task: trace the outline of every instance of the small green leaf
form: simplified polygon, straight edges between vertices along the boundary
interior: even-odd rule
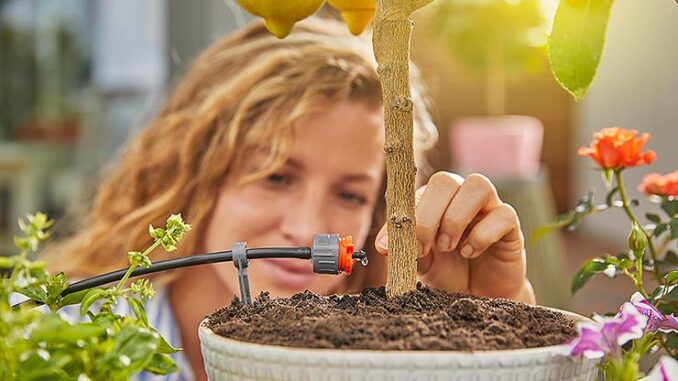
[[[666,223],[660,223],[659,225],[658,223],[653,232],[653,236],[655,237],[659,237],[660,236],[669,229],[670,225]]]
[[[91,289],[85,289],[74,293],[71,293],[63,297],[59,302],[59,307],[81,303],[84,298],[90,290]]]
[[[138,299],[131,297],[125,297],[128,303],[138,320],[141,321],[144,327],[148,327],[148,320],[146,312],[143,304]]]
[[[14,267],[15,265],[15,257],[10,257],[0,256],[0,268],[9,269]]]
[[[611,189],[613,176],[614,174],[614,170],[610,168],[607,168],[602,170],[602,178],[604,183],[608,189]]]
[[[561,0],[554,19],[552,33],[549,39],[549,59],[554,76],[560,84],[578,100],[582,99],[595,76],[602,54],[605,42],[605,37],[610,11],[614,0]]]
[[[669,291],[667,295],[660,299],[662,301],[656,306],[660,311],[665,314],[673,313],[674,314],[678,314],[678,286],[671,286],[671,291]],[[662,290],[663,292],[663,285]]]
[[[43,303],[48,300],[48,295],[43,284],[32,284],[17,291],[35,301]]]
[[[102,289],[97,288],[89,291],[83,298],[80,308],[80,313],[81,317],[84,317],[91,306],[95,302],[103,297],[106,293],[106,291]]]
[[[165,339],[155,328],[151,327],[149,328],[154,331],[159,337],[159,342],[157,351],[158,353],[167,354],[172,354],[182,350],[182,348],[178,348],[174,347],[168,343]]]
[[[652,212],[648,212],[647,214],[646,212],[646,218],[651,221],[657,224],[660,224],[661,222],[661,217],[657,214]]]
[[[661,208],[672,218],[678,218],[678,199],[668,200],[670,199],[664,199],[661,204]]]
[[[671,222],[670,220],[671,238],[674,239],[678,239],[678,218],[672,218]]]
[[[161,375],[165,375],[170,373],[177,372],[179,369],[175,362],[167,355],[159,353],[156,353],[146,367],[145,370],[155,374]]]
[[[550,224],[538,226],[533,232],[531,240],[532,245],[536,244],[540,239],[554,231],[569,225],[572,221],[573,213],[565,218],[557,222]]]
[[[678,348],[678,333],[674,332],[671,332],[666,334],[667,338],[666,343],[667,347],[674,349]]]
[[[585,263],[575,275],[572,280],[571,286],[571,290],[572,294],[576,293],[580,289],[591,279],[593,275],[602,272],[611,264],[603,258],[593,258]]]
[[[57,298],[68,286],[68,281],[64,273],[60,272],[50,278],[46,286],[48,294],[50,298]]]
[[[678,270],[673,270],[675,271],[672,271],[668,274],[665,277],[665,279],[669,284],[670,285],[677,281],[678,279]]]

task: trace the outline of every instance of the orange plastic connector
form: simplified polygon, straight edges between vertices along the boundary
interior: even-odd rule
[[[347,274],[351,274],[353,263],[353,255],[355,247],[351,235],[342,238],[340,238],[339,247],[338,269],[346,273]]]

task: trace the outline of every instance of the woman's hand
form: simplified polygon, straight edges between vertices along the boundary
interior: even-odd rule
[[[501,201],[494,186],[484,175],[472,174],[465,179],[458,175],[447,172],[438,172],[432,176],[427,184],[417,190],[416,233],[420,246],[418,269],[420,280],[433,287],[453,292],[463,292],[482,296],[507,298],[528,303],[535,303],[534,291],[526,277],[526,261],[524,247],[524,239],[516,212],[511,206]],[[376,239],[376,249],[383,254],[388,254],[387,230],[384,224]]]

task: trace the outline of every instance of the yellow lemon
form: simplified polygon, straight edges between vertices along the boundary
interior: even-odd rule
[[[243,8],[255,16],[259,16],[264,18],[267,29],[278,38],[283,38],[288,35],[295,23],[313,14],[321,7],[325,0],[236,0]]]
[[[358,35],[363,32],[373,17],[375,10],[375,0],[328,0],[330,5],[341,12],[342,17],[348,26],[350,30],[354,35]]]

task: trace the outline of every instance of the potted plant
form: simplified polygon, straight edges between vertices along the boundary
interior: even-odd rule
[[[131,376],[144,370],[159,374],[166,374],[179,370],[170,356],[179,350],[173,347],[149,324],[144,307],[144,299],[153,297],[154,291],[148,279],[136,280],[127,287],[126,282],[135,271],[151,265],[148,254],[159,246],[173,252],[177,243],[190,228],[178,215],[170,216],[165,228],[151,228],[152,244],[144,252],[133,251],[129,253],[130,268],[124,270],[117,284],[109,288],[90,287],[71,293],[65,293],[70,284],[63,272],[51,276],[45,269],[46,263],[30,261],[28,255],[37,250],[40,242],[50,237],[46,230],[53,224],[43,213],[37,213],[18,223],[25,236],[14,238],[20,253],[11,257],[0,256],[0,337],[0,380],[127,380]],[[29,301],[45,304],[49,310],[45,312],[36,311],[33,302],[12,306],[10,300],[16,293],[28,297]],[[79,305],[80,321],[72,322],[58,312],[68,305]],[[115,315],[113,307],[122,300],[128,304],[134,316]]]
[[[330,5],[337,7],[348,24],[353,21],[345,15],[348,10],[374,10],[374,47],[384,90],[384,107],[386,116],[387,200],[388,230],[390,245],[387,283],[383,289],[366,290],[360,295],[322,297],[308,293],[298,294],[289,299],[270,300],[265,294],[251,304],[237,301],[205,319],[199,331],[207,372],[211,380],[286,379],[398,379],[402,378],[475,379],[528,379],[589,380],[597,373],[596,360],[573,361],[562,355],[564,342],[572,335],[573,323],[584,319],[571,314],[500,300],[491,300],[463,295],[452,295],[416,286],[416,274],[414,226],[414,173],[411,135],[412,105],[409,99],[408,69],[409,51],[408,42],[411,29],[410,14],[430,1],[329,1]],[[298,5],[252,0],[239,0],[245,9],[265,19],[270,32],[283,39],[296,22],[315,12],[324,1],[306,1]],[[539,337],[553,340],[537,344],[530,342],[528,331],[539,332]],[[452,339],[457,337],[477,338],[475,345]],[[521,323],[512,319],[524,312],[528,318]],[[504,320],[514,321],[515,326],[499,324]],[[535,326],[527,328],[526,321],[535,322]],[[360,32],[360,28],[352,27],[353,33]]]
[[[614,327],[627,329],[624,339],[635,335],[644,319],[639,307],[625,307],[619,317],[596,325],[598,336],[584,335],[595,330],[587,319],[563,312],[506,301],[443,293],[416,286],[416,270],[413,208],[414,176],[411,141],[406,138],[412,115],[407,79],[399,77],[392,72],[407,73],[408,52],[407,41],[411,26],[409,15],[429,1],[377,1],[375,16],[376,54],[381,65],[405,70],[382,70],[387,118],[388,208],[390,238],[394,240],[389,255],[389,277],[385,289],[367,290],[358,296],[321,297],[308,293],[299,294],[287,300],[272,301],[264,295],[252,304],[235,302],[211,316],[200,328],[206,366],[213,379],[364,379],[427,378],[450,379],[528,379],[589,380],[595,375],[598,359],[589,357],[576,362],[562,354],[586,352],[591,337],[601,337],[601,331]],[[104,379],[124,378],[130,373],[150,366],[157,355],[164,355],[162,342],[145,324],[142,312],[131,320],[106,314],[115,297],[131,292],[140,295],[149,294],[147,283],[137,283],[134,288],[122,289],[123,281],[138,273],[138,266],[152,266],[147,257],[149,251],[160,245],[171,250],[188,228],[179,217],[170,218],[165,229],[150,228],[155,244],[143,252],[129,252],[132,268],[123,271],[118,286],[110,289],[93,289],[62,296],[68,286],[61,274],[40,283],[33,283],[35,265],[25,262],[25,254],[45,237],[44,229],[48,224],[44,216],[33,219],[24,227],[29,236],[17,241],[23,251],[18,260],[7,260],[14,269],[4,293],[18,289],[33,294],[28,296],[55,307],[72,301],[81,302],[81,314],[96,320],[88,328],[91,335],[69,342],[66,325],[53,340],[42,337],[36,342],[29,340],[36,356],[26,355],[17,342],[33,332],[26,322],[42,320],[37,315],[18,319],[18,329],[8,329],[3,318],[2,329],[15,334],[13,344],[0,352],[12,360],[1,364],[15,364],[34,358],[38,365],[48,362],[58,375],[64,360],[80,349],[82,340],[122,336],[102,348],[118,350],[112,358],[105,352],[89,358],[105,362],[101,370],[120,372]],[[281,337],[286,340],[294,332],[303,337],[301,329],[314,325],[315,338],[322,343],[309,350],[292,349],[278,345],[259,345],[246,342],[242,337],[252,337],[263,331],[268,338],[285,323],[287,329]],[[312,0],[303,3],[318,3],[300,13],[291,11],[282,2],[282,13],[277,13],[274,6],[260,8],[256,0],[240,0],[261,16],[276,19],[271,28],[282,36],[287,32],[281,27],[317,9],[323,2]],[[432,341],[442,342],[441,351],[349,350],[319,350],[328,346],[345,347],[352,342],[342,332],[364,339],[372,333],[366,327],[378,328],[383,340],[375,345],[381,349],[410,349],[433,348]],[[468,352],[449,350],[452,342],[459,348],[469,349],[454,333],[473,341],[491,342],[498,348],[533,346],[538,348],[528,349]],[[635,224],[630,242],[630,248],[639,254],[647,233],[641,231]],[[128,323],[136,334],[144,337],[148,345],[137,345],[128,340]],[[322,320],[325,312],[332,317],[338,308],[344,312],[331,325]],[[90,310],[93,300],[102,300],[103,316]],[[390,317],[382,326],[368,325],[369,318]],[[1,309],[8,318],[22,317],[6,304]],[[289,319],[296,306],[305,313],[305,319]],[[45,348],[54,349],[60,356],[45,356]],[[609,346],[622,345],[620,335],[616,335]],[[579,338],[573,328],[576,321],[582,322]],[[665,290],[669,295],[672,276],[668,276]],[[240,340],[219,337],[219,331]],[[269,325],[257,324],[263,315]],[[61,345],[76,346],[60,352]],[[394,193],[394,185],[399,185],[402,193]],[[144,355],[137,357],[139,347],[144,348]],[[406,325],[414,325],[414,330],[402,330]],[[617,174],[615,166],[605,174]],[[631,269],[626,261],[619,269]],[[662,314],[659,318],[662,322],[671,318]],[[567,345],[561,345],[570,338],[574,339]],[[637,266],[643,272],[642,259]],[[645,345],[655,343],[654,336]],[[666,370],[661,363],[658,372]]]
[[[603,129],[595,133],[589,147],[581,147],[577,154],[590,157],[598,167],[608,191],[604,201],[599,204],[595,203],[592,193],[582,198],[575,209],[560,216],[558,221],[535,232],[536,238],[558,228],[576,229],[585,218],[613,209],[622,209],[627,217],[630,230],[628,238],[628,249],[614,255],[610,254],[588,260],[572,278],[571,291],[577,293],[595,274],[604,274],[611,278],[621,276],[629,278],[637,290],[616,314],[609,314],[605,317],[595,316],[595,322],[580,324],[578,337],[570,345],[570,355],[591,358],[603,358],[601,365],[606,380],[635,380],[644,375],[639,366],[639,362],[645,355],[660,350],[664,355],[646,380],[676,380],[678,375],[678,321],[678,261],[673,247],[678,239],[678,172],[662,175],[655,173],[646,176],[638,189],[649,196],[650,200],[659,204],[664,216],[650,211],[646,214],[647,224],[640,221],[633,209],[639,202],[628,197],[622,173],[629,168],[651,164],[656,158],[654,151],[641,152],[650,135],[633,130],[613,127]],[[656,287],[648,288],[648,275],[651,283],[656,283]]]

